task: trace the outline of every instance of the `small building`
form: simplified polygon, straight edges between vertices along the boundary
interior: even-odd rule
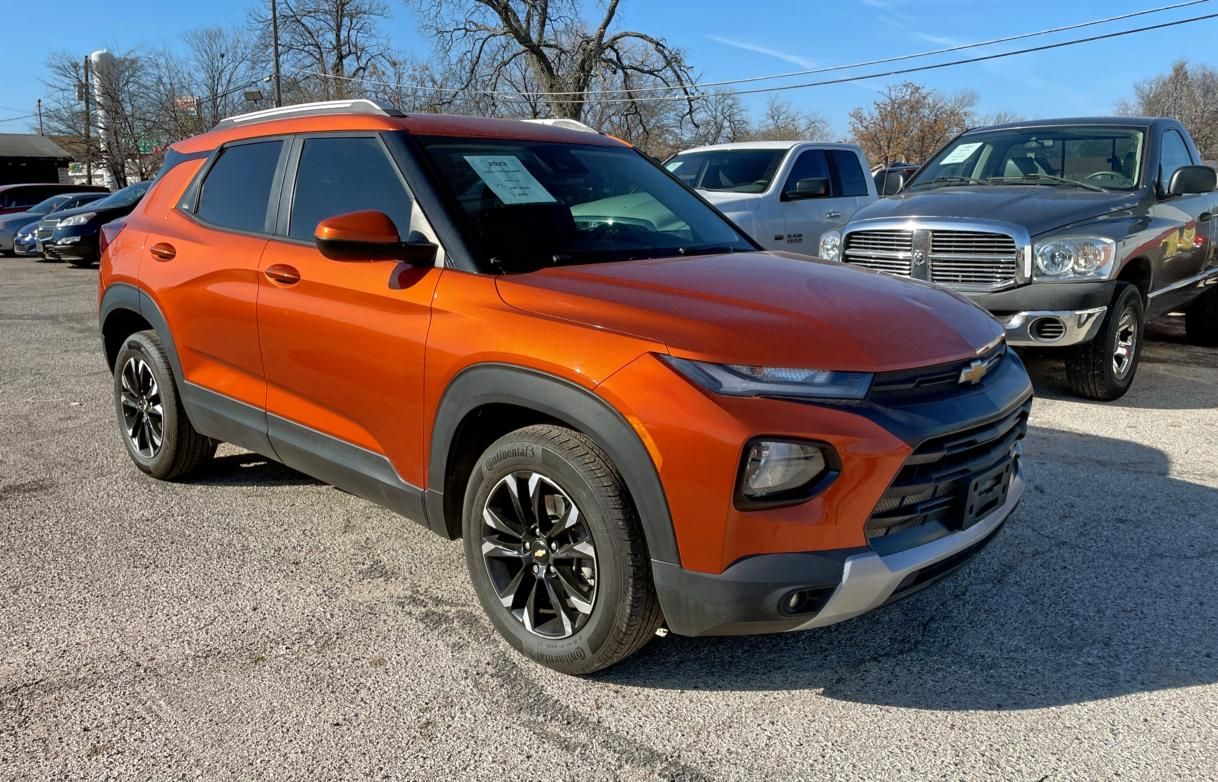
[[[0,184],[8,184],[34,182],[68,182],[68,167],[73,158],[65,149],[49,138],[35,134],[0,133]]]

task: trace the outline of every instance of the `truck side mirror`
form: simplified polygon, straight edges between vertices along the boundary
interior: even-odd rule
[[[1181,167],[1175,171],[1170,180],[1166,195],[1170,197],[1211,192],[1218,188],[1218,172],[1209,166],[1195,165]]]
[[[796,181],[794,189],[784,191],[781,197],[782,201],[813,199],[827,197],[830,193],[830,181],[826,178],[806,178]]]
[[[884,179],[884,183],[881,196],[890,196],[895,195],[903,189],[906,183],[906,175],[902,172],[889,172]]]

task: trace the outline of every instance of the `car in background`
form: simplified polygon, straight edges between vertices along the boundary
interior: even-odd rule
[[[0,255],[11,255],[14,251],[15,238],[18,231],[31,223],[37,224],[43,216],[64,210],[75,208],[107,196],[102,192],[61,193],[50,197],[24,211],[0,216]]]
[[[93,185],[79,185],[68,183],[23,183],[19,184],[0,185],[0,215],[22,212],[51,196],[68,193],[92,191],[105,193],[109,192],[108,187]]]
[[[13,251],[14,255],[21,257],[29,257],[41,254],[37,246],[37,241],[35,236],[39,221],[33,221],[21,227],[16,233],[14,238]]]
[[[872,170],[872,174],[878,194],[882,197],[896,195],[919,169],[920,165],[905,163],[894,163],[887,166],[878,167]]]
[[[857,210],[877,200],[878,195],[863,151],[855,145],[787,141],[734,143],[695,148],[678,153],[663,164],[668,171],[696,191],[766,249],[815,254],[822,232],[843,228]]]
[[[102,225],[130,213],[140,201],[151,185],[151,180],[130,185],[103,198],[81,207],[48,215],[39,225],[37,236],[44,256],[52,260],[65,260],[74,266],[85,267],[97,262],[100,254],[99,237]],[[46,239],[42,237],[48,226],[52,228]],[[53,227],[46,225],[53,222]]]

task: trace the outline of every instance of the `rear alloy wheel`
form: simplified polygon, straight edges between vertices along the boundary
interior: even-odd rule
[[[1077,346],[1066,361],[1067,381],[1073,391],[1080,396],[1101,401],[1112,401],[1124,395],[1132,384],[1140,360],[1144,323],[1144,306],[1140,291],[1129,283],[1119,283],[1114,299],[1097,334],[1090,342]]]
[[[558,426],[537,424],[505,435],[483,452],[469,480],[463,511],[463,537],[467,566],[479,600],[498,631],[517,650],[537,662],[564,673],[584,674],[603,669],[634,653],[652,638],[662,619],[652,580],[647,546],[632,502],[621,477],[603,450],[586,435]]]
[[[1189,342],[1196,345],[1211,347],[1218,347],[1218,285],[1203,293],[1190,305],[1185,314],[1186,335]]]

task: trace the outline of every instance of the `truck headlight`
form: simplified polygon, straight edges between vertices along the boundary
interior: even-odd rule
[[[93,212],[79,214],[70,216],[62,220],[59,224],[60,227],[67,227],[83,225],[97,215]]]
[[[872,379],[871,373],[829,371],[812,369],[709,363],[663,355],[659,357],[693,383],[709,391],[730,396],[756,396],[806,398],[823,398],[856,400],[866,398]]]
[[[1116,244],[1114,240],[1103,237],[1062,237],[1036,244],[1034,278],[1042,281],[1089,279],[1105,278],[1111,274],[1116,254]]]
[[[836,261],[841,261],[841,255],[842,237],[840,231],[834,230],[830,230],[821,235],[819,243],[819,257],[827,260]]]

